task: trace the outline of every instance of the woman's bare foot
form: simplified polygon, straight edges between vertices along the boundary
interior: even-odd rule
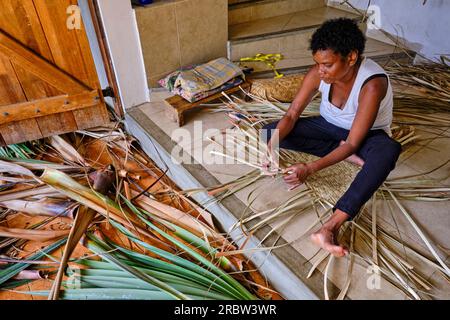
[[[351,163],[355,164],[362,167],[364,164],[365,163],[363,159],[359,157],[355,154],[352,155],[345,159],[345,161],[347,161]],[[344,141],[341,141],[340,144],[341,145],[345,143]]]
[[[336,237],[335,232],[332,231],[326,228],[321,228],[319,231],[311,235],[311,239],[314,243],[332,254],[336,257],[342,257],[348,254],[348,249],[338,244],[335,239]]]
[[[337,208],[328,221],[327,220],[320,230],[311,235],[311,239],[314,243],[332,254],[336,257],[343,257],[349,253],[348,249],[341,245],[337,244],[337,235],[340,228],[343,223],[349,219],[349,215]]]

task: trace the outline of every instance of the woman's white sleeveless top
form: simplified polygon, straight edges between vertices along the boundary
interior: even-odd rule
[[[322,97],[320,107],[320,113],[322,117],[330,123],[345,129],[350,130],[359,105],[358,100],[362,86],[367,79],[372,76],[378,74],[385,74],[388,78],[388,87],[387,92],[384,98],[381,102],[377,116],[371,130],[382,129],[391,137],[391,132],[390,128],[392,121],[393,97],[392,88],[388,76],[382,67],[372,60],[365,57],[361,63],[361,64],[350,94],[343,108],[341,109],[333,105],[329,100],[330,85],[322,81],[321,80],[319,90],[322,94]]]

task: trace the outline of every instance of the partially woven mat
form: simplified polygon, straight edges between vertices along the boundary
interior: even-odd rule
[[[287,102],[292,102],[304,78],[305,74],[299,74],[295,75],[288,75],[281,78],[275,79],[257,79],[253,80],[250,92],[255,95],[264,99],[271,101]]]
[[[328,201],[333,205],[339,200],[349,187],[360,170],[360,167],[354,164],[344,161],[342,161],[334,165],[326,168],[308,177],[307,181],[304,183],[320,198]],[[414,126],[392,126],[392,138],[399,142],[404,142],[407,140],[409,141],[401,147],[403,152],[411,145],[414,140],[408,140],[415,132]],[[303,162],[306,163],[314,161],[320,158],[313,155],[295,151],[283,150],[290,158],[294,160],[293,163]]]
[[[316,196],[329,202],[334,205],[342,196],[349,187],[356,176],[360,169],[359,167],[349,162],[342,161],[334,165],[326,168],[308,177],[307,181],[305,183],[316,195]],[[320,159],[316,156],[300,152],[290,151],[286,151],[295,161],[293,162],[297,163],[301,162],[306,163]]]
[[[361,168],[344,160],[332,166],[324,169],[310,176],[305,183],[316,194],[318,198],[326,200],[333,204],[337,202],[347,190]],[[402,152],[408,149],[409,146],[413,145],[417,137],[413,126],[405,125],[392,125],[391,128],[393,139],[402,144]],[[304,153],[280,149],[280,162],[282,158],[282,167],[284,168],[289,165],[302,162],[306,163],[314,161],[318,159],[318,157]],[[258,130],[265,121],[261,122],[262,119],[255,116],[255,120],[250,121],[251,125],[246,126],[245,130]],[[298,79],[303,79],[303,75],[292,77],[292,81],[302,81]],[[266,83],[278,83],[281,79],[271,79],[271,81],[266,80]],[[277,117],[281,118],[281,114],[275,113],[272,119]],[[250,115],[258,108],[247,108],[251,110]],[[252,90],[257,90],[258,87],[253,84],[252,85]],[[258,132],[254,132],[251,136],[258,137]],[[248,121],[242,119],[243,122]],[[254,125],[258,122],[255,128]]]

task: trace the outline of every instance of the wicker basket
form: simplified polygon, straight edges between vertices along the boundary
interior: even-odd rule
[[[275,79],[256,79],[252,81],[251,93],[257,96],[265,99],[271,101],[287,102],[292,102],[302,82],[305,75],[303,74],[298,74],[296,75],[288,75],[281,78]]]

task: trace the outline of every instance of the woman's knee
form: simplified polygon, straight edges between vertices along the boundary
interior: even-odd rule
[[[390,142],[387,148],[387,150],[388,154],[392,156],[395,160],[396,162],[399,157],[402,151],[402,147],[400,143],[393,139],[390,139]]]
[[[372,160],[379,164],[391,165],[393,169],[398,159],[400,154],[402,150],[401,144],[387,136],[385,137],[379,137],[370,141],[369,144],[371,145],[366,145],[367,149],[362,152],[362,156],[365,161]]]
[[[380,156],[387,161],[385,162],[391,166],[391,170],[395,168],[396,163],[402,151],[402,147],[400,143],[390,138],[389,139],[383,146],[382,150],[380,150]]]

